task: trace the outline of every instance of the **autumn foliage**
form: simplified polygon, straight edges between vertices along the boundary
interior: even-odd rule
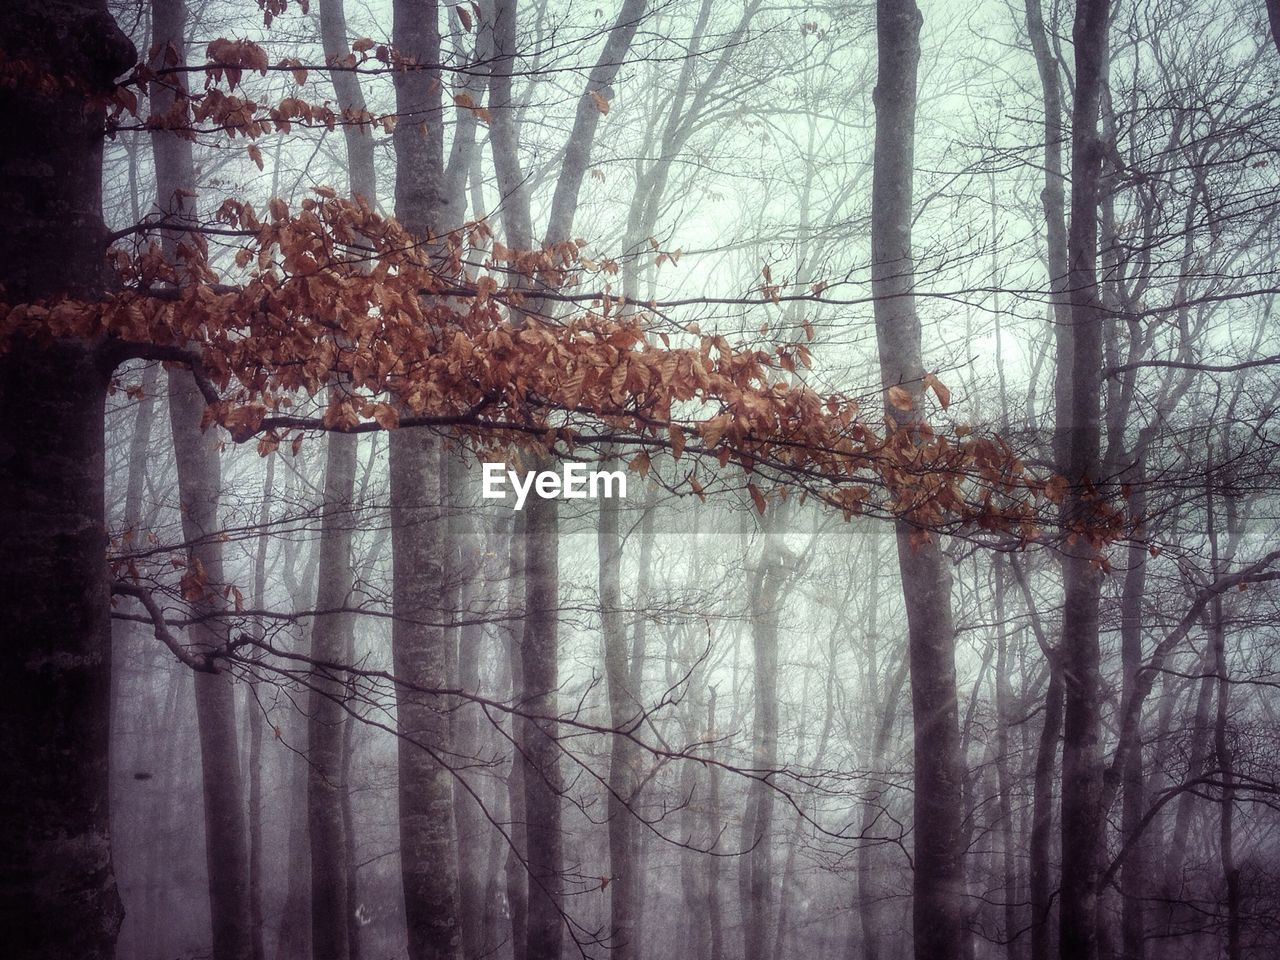
[[[973,526],[1011,533],[1024,541],[1039,536],[1037,508],[1060,502],[1067,486],[1059,480],[1033,477],[1003,439],[974,436],[962,425],[944,434],[916,409],[929,389],[944,410],[951,395],[933,373],[914,392],[899,384],[888,387],[884,426],[869,423],[856,397],[812,391],[799,371],[812,361],[807,343],[778,343],[767,349],[731,344],[725,337],[667,323],[663,331],[643,307],[611,295],[608,280],[617,263],[586,258],[581,240],[527,252],[505,248],[482,220],[442,237],[417,238],[364,204],[321,187],[295,210],[277,198],[263,212],[238,199],[225,199],[208,225],[186,217],[153,218],[125,234],[110,252],[119,288],[103,301],[0,304],[0,336],[79,337],[112,342],[121,354],[191,364],[209,402],[206,423],[219,423],[240,443],[255,436],[264,454],[313,430],[361,431],[411,425],[449,426],[476,447],[489,450],[513,444],[565,451],[622,444],[632,449],[631,468],[646,474],[656,452],[745,468],[751,497],[763,512],[767,481],[798,485],[850,515],[870,511],[906,518],[922,531]],[[348,116],[291,96],[270,107],[234,92],[247,71],[285,70],[304,83],[308,67],[292,60],[271,65],[260,47],[248,41],[214,40],[208,47],[204,90],[177,98],[169,114],[141,116],[139,96],[164,73],[140,64],[115,90],[107,126],[121,129],[129,115],[145,128],[169,128],[188,136],[211,128],[252,139],[295,123],[393,126],[394,117]],[[358,41],[343,68],[414,69],[389,49]],[[1100,542],[1115,535],[1120,515],[1100,507],[1088,534]],[[703,495],[695,464],[676,485]],[[10,81],[22,71],[11,61],[4,65]]]

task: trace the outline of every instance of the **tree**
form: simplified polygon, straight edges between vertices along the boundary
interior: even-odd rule
[[[192,673],[199,735],[214,960],[248,960],[254,952],[249,893],[248,831],[237,736],[235,690],[227,673],[204,670]],[[203,619],[189,630],[197,650],[207,656],[226,646],[230,633],[216,614],[227,605],[226,578],[218,515],[222,486],[218,433],[203,430],[204,399],[191,373],[176,370],[168,377],[168,402],[176,461],[182,530],[188,546],[183,591]],[[162,233],[162,255],[178,269],[178,282],[183,283],[180,249],[189,241],[181,226],[192,218],[197,194],[191,143],[171,131],[159,130],[153,136],[158,208],[165,219],[179,226]],[[153,0],[153,68],[185,65],[187,13],[183,0]],[[185,91],[186,75],[176,75],[176,91],[161,87],[155,94],[156,110],[168,110]]]
[[[443,699],[418,691],[450,685],[453,661],[442,622],[445,568],[444,507],[439,440],[426,430],[401,430],[391,436],[390,455],[394,619],[392,637],[396,673],[405,683],[397,695],[401,859],[410,957],[414,960],[461,957],[461,943],[458,867],[452,848],[456,836],[452,778],[439,752],[449,750],[449,722]],[[417,236],[429,238],[439,230],[444,216],[441,91],[438,4],[398,0],[393,6],[393,42],[398,50],[418,64],[434,65],[395,74],[396,107],[402,118],[393,135],[396,160],[395,204],[398,217]]]
[[[4,645],[0,762],[5,770],[0,809],[9,825],[0,844],[0,923],[10,950],[24,957],[110,958],[122,915],[113,875],[108,826],[107,751],[110,709],[109,582],[103,555],[105,540],[102,418],[112,359],[101,343],[26,336],[10,344],[0,360],[0,486],[6,491],[0,511],[0,589],[10,638]],[[34,299],[62,295],[97,298],[107,285],[101,252],[107,238],[101,210],[102,108],[86,109],[82,95],[63,89],[26,89],[0,85],[0,111],[7,129],[0,155],[6,173],[3,190],[10,221],[0,240],[0,281],[8,297]],[[135,60],[134,50],[99,0],[49,6],[33,2],[12,5],[0,21],[0,47],[51,66],[100,94]]]
[[[916,960],[941,960],[958,956],[963,939],[963,867],[961,843],[961,778],[949,564],[935,538],[904,520],[896,521],[898,560],[906,602],[915,759],[913,923]],[[911,241],[913,153],[921,15],[912,0],[880,0],[877,4],[878,76],[875,94],[876,130],[872,209],[872,282],[875,295],[875,319],[887,419],[903,421],[906,443],[917,442],[925,390],[931,381],[922,365],[920,326],[913,300],[914,273]]]
[[[1058,433],[1065,438],[1065,476],[1072,485],[1063,509],[1063,526],[1070,532],[1064,552],[1064,607],[1061,648],[1065,703],[1062,767],[1062,853],[1059,955],[1091,960],[1098,956],[1099,907],[1103,820],[1099,608],[1103,572],[1097,556],[1092,503],[1099,483],[1103,315],[1097,289],[1098,217],[1103,146],[1098,129],[1102,91],[1105,80],[1110,3],[1105,0],[1088,0],[1077,5],[1073,33],[1075,52],[1075,86],[1072,111],[1071,216],[1068,237],[1068,286],[1071,308],[1071,354],[1058,360],[1069,365],[1072,386],[1070,407],[1058,411]]]

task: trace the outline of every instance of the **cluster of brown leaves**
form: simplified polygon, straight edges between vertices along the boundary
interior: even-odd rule
[[[293,57],[272,64],[265,50],[253,41],[218,38],[207,44],[203,90],[186,93],[173,83],[170,71],[186,70],[171,47],[156,65],[139,64],[116,86],[107,103],[109,131],[165,129],[192,140],[200,132],[220,131],[233,138],[238,135],[253,140],[276,131],[287,133],[296,125],[333,130],[341,124],[381,129],[390,133],[397,122],[394,114],[377,115],[367,110],[337,109],[327,103],[314,103],[297,96],[286,96],[273,105],[260,102],[242,88],[245,73],[267,74],[270,70],[287,71],[298,85],[306,84],[310,69]],[[146,112],[143,107],[153,84],[169,84],[176,96],[167,112]],[[370,57],[371,40],[357,40],[355,46],[361,52],[349,54],[338,66],[352,67]],[[373,56],[391,66],[395,58],[393,52],[379,44]],[[139,122],[130,125],[130,116]],[[260,156],[253,157],[261,167]]]
[[[856,397],[817,394],[794,374],[811,359],[805,343],[780,343],[768,350],[736,346],[718,334],[652,332],[646,315],[606,292],[564,318],[546,316],[548,301],[601,266],[583,257],[579,240],[536,251],[513,251],[493,242],[486,223],[475,223],[448,237],[421,240],[365,206],[322,187],[295,210],[274,199],[262,214],[246,202],[226,200],[217,212],[218,230],[238,237],[239,246],[216,263],[201,232],[183,233],[171,258],[155,243],[112,251],[123,289],[103,301],[0,305],[0,343],[18,335],[79,337],[187,348],[198,353],[203,374],[219,395],[207,414],[241,442],[257,435],[263,453],[309,429],[355,430],[396,427],[403,421],[448,423],[480,448],[513,442],[549,447],[620,442],[636,450],[631,466],[645,473],[655,450],[795,479],[851,515],[874,505],[929,529],[963,522],[1035,537],[1035,505],[1057,491],[1031,476],[1002,441],[959,434],[944,437],[918,416],[906,427],[875,428],[862,419]],[[319,418],[296,413],[303,397],[327,404]],[[478,250],[488,251],[479,270],[465,263]],[[695,468],[685,477],[694,493],[702,493]],[[752,483],[752,495],[762,510],[766,499]],[[930,378],[939,398],[946,389]]]

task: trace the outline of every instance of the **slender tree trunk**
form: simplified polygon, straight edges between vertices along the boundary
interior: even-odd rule
[[[194,682],[203,782],[206,851],[214,960],[248,960],[253,954],[249,887],[248,828],[238,751],[235,689],[228,674],[196,672]],[[225,607],[223,557],[218,516],[222,485],[217,429],[202,430],[205,401],[190,372],[172,371],[169,377],[169,409],[174,444],[183,535],[188,545],[185,590],[196,614],[216,616]],[[171,132],[158,130],[151,134],[156,167],[158,207],[179,221],[192,216],[196,183],[190,142]],[[185,36],[187,13],[183,0],[154,0],[152,8],[155,66],[171,54],[179,65],[186,63]],[[216,651],[228,642],[228,626],[217,619],[205,619],[188,629],[193,643],[207,651]],[[157,85],[153,91],[154,108],[163,114],[176,97],[170,86]],[[180,228],[163,233],[162,244],[166,257],[176,262],[177,243],[182,233]],[[186,75],[178,73],[174,81],[181,90]]]
[[[155,402],[159,380],[159,363],[149,363],[144,370],[141,383],[142,394],[139,399],[129,449],[128,471],[123,522],[125,544],[137,546],[140,541],[138,526],[141,520],[142,495],[155,415]]]
[[[886,722],[893,711],[886,690],[882,698],[879,688],[877,661],[879,650],[879,624],[881,575],[880,540],[874,534],[870,540],[869,584],[867,598],[865,667],[866,687],[864,692],[866,725],[865,732],[870,735],[872,717],[880,716],[879,734],[872,738],[868,751],[867,768],[873,772],[883,769],[884,756],[891,724]],[[878,919],[879,909],[878,896],[873,895],[873,871],[876,849],[872,844],[864,843],[858,846],[856,864],[857,888],[856,907],[858,915],[857,931],[862,941],[855,946],[854,937],[850,937],[848,960],[880,960],[882,926]],[[868,792],[861,803],[860,834],[865,837],[871,834],[881,810],[878,793]]]
[[[372,207],[376,202],[376,171],[374,161],[374,141],[372,131],[367,125],[346,124],[342,126],[347,157],[347,169],[351,196],[364,198]],[[343,0],[319,0],[318,5],[322,47],[327,62],[332,62],[350,53],[348,32]],[[360,112],[367,107],[357,73],[346,70],[331,70],[330,76],[339,109]]]
[[[1063,684],[1060,667],[1052,664],[1046,697],[1045,716],[1037,752],[1033,784],[1032,817],[1029,857],[1031,960],[1052,960],[1054,955],[1052,936],[1051,915],[1054,890],[1052,859],[1052,839],[1054,792],[1054,773],[1062,730]]]
[[[1000,854],[999,868],[1003,874],[1003,933],[1009,960],[1016,960],[1022,953],[1018,912],[1018,893],[1017,852],[1015,848],[1012,791],[1012,773],[1010,769],[1010,727],[1013,717],[1009,654],[1008,617],[1006,602],[1006,562],[998,553],[993,564],[995,611],[998,632],[995,677],[997,727],[995,769],[997,780],[998,837]]]
[[[288,741],[295,748],[286,754],[288,827],[286,863],[287,877],[286,895],[281,910],[275,960],[293,960],[311,956],[311,885],[310,842],[308,830],[308,762],[305,750],[308,722],[302,709],[289,712],[286,733]],[[300,578],[294,574],[298,551],[294,543],[287,541],[283,548],[282,575],[295,611],[313,608],[312,587],[319,550],[313,545]],[[283,497],[287,503],[297,502],[296,475],[290,472]],[[298,645],[305,655],[308,638]]]
[[[1102,575],[1089,534],[1082,533],[1064,547],[1064,608],[1061,649],[1064,689],[1064,733],[1062,771],[1062,853],[1059,945],[1063,960],[1097,960],[1099,949],[1099,882],[1104,828],[1099,609]],[[1109,0],[1082,0],[1077,4],[1073,34],[1076,66],[1073,118],[1071,223],[1068,237],[1072,338],[1070,364],[1073,393],[1069,411],[1058,411],[1058,430],[1066,445],[1065,475],[1071,486],[1063,511],[1063,527],[1088,526],[1091,499],[1099,468],[1103,321],[1098,294],[1097,267],[1098,211],[1103,150],[1098,130],[1101,95],[1105,72]]]
[[[360,933],[362,926],[357,910],[360,903],[357,862],[358,840],[356,830],[356,820],[353,802],[352,771],[358,725],[355,720],[348,718],[344,723],[340,793],[340,810],[343,827],[342,857],[345,886],[347,947],[349,960],[360,960],[363,955]],[[355,661],[353,641],[345,661],[349,663]]]
[[[511,828],[511,842],[505,864],[505,880],[511,930],[513,960],[527,960],[528,880],[525,868],[527,845],[527,822],[522,762],[518,750],[513,750],[507,778]],[[513,703],[519,703],[524,688],[522,642],[526,591],[525,584],[525,516],[522,512],[514,521],[510,549],[510,571],[508,579],[508,614],[510,626],[507,639],[511,680],[510,698]],[[510,731],[512,742],[519,747],[521,718],[513,717]]]
[[[721,898],[721,881],[720,856],[711,856],[708,865],[708,922],[710,933],[710,960],[724,960],[724,940]],[[708,768],[709,777],[706,821],[707,837],[717,838],[722,822],[720,788],[721,770],[713,761]],[[707,711],[707,736],[709,741],[708,752],[712,760],[715,759],[718,730],[716,719],[716,694],[714,686],[709,692]]]
[[[752,767],[761,772],[775,769],[778,758],[778,701],[777,692],[779,609],[781,586],[786,577],[783,557],[773,547],[773,535],[766,533],[768,540],[750,585],[755,662],[755,712]],[[768,777],[759,771],[751,781],[747,800],[751,830],[747,838],[750,850],[745,859],[749,875],[743,933],[743,954],[746,960],[766,960],[769,954],[770,918],[773,908],[773,871],[772,826],[774,791]]]
[[[1072,329],[1069,298],[1067,292],[1069,266],[1063,148],[1067,135],[1063,125],[1063,100],[1058,62],[1050,48],[1040,0],[1024,0],[1026,26],[1041,85],[1041,103],[1044,120],[1044,182],[1041,198],[1045,219],[1046,262],[1052,307],[1050,318],[1053,326],[1057,355],[1064,358],[1072,355]],[[1057,416],[1061,420],[1072,404],[1072,382],[1069,365],[1060,363],[1055,366],[1054,398]],[[1055,435],[1053,447],[1055,458],[1061,466],[1067,459],[1066,434],[1060,431]]]
[[[353,859],[354,842],[349,780],[351,739],[344,678],[340,672],[320,668],[312,670],[308,736],[308,823],[311,869],[312,956],[317,960],[346,960],[358,954],[359,928],[355,918]],[[320,573],[317,589],[317,609],[332,610],[350,605],[352,586],[352,512],[358,461],[357,437],[331,432],[327,437],[319,552]],[[360,125],[348,124],[343,126],[350,194],[374,205],[377,199],[372,132]],[[343,663],[354,653],[354,622],[351,614],[337,613],[315,618],[312,633],[312,656],[320,662]],[[350,52],[343,0],[320,0],[318,7],[322,47],[327,61],[334,62]],[[339,109],[360,113],[366,104],[357,74],[333,69],[329,74]],[[343,392],[341,383],[330,388],[335,394]]]
[[[964,886],[961,835],[961,770],[948,562],[935,539],[922,539],[906,521],[897,522],[898,559],[907,611],[914,728],[914,872],[913,879],[914,947],[916,960],[951,960],[959,956],[963,938]],[[872,281],[883,388],[900,387],[911,395],[914,413],[904,417],[886,401],[886,407],[911,430],[923,404],[921,333],[913,299],[914,265],[911,239],[914,137],[921,16],[913,0],[877,0],[879,71],[875,93],[876,117],[872,209]]]
[[[526,507],[523,527],[526,610],[520,646],[523,672],[521,703],[541,720],[519,719],[516,724],[525,807],[528,892],[526,939],[527,960],[558,960],[563,938],[560,744],[555,720],[558,679],[558,513],[555,500],[533,499]],[[550,246],[569,239],[596,132],[602,117],[596,98],[608,95],[647,6],[645,0],[625,0],[581,93],[549,210],[544,244]],[[503,223],[509,247],[529,249],[533,235],[528,191],[519,161],[517,120],[511,96],[511,72],[516,52],[517,0],[498,0],[493,9],[493,57],[490,77],[493,155],[499,190],[503,196]],[[527,307],[533,315],[547,314],[549,303],[533,301]]]
[[[398,690],[399,790],[402,871],[411,960],[460,957],[461,939],[452,776],[441,755],[449,747],[449,715],[443,697],[413,688],[442,689],[449,685],[450,662],[441,617],[441,586],[444,574],[438,440],[423,430],[407,430],[391,435],[391,458],[394,621],[392,639],[396,675],[403,685]]]
[[[304,755],[291,754],[286,791],[291,809],[299,810],[303,815],[292,815],[289,820],[286,867],[288,877],[285,898],[281,909],[279,934],[275,956],[276,960],[292,960],[296,957],[311,957],[310,864],[310,849],[306,815],[307,801],[307,761]],[[296,724],[300,731],[306,729],[300,715]]]
[[[1224,895],[1227,917],[1226,940],[1226,960],[1241,960],[1241,903],[1239,870],[1235,862],[1234,841],[1235,773],[1234,768],[1234,752],[1230,742],[1229,719],[1231,686],[1225,643],[1226,630],[1222,594],[1217,594],[1209,605],[1211,647],[1217,692],[1214,731],[1214,745],[1222,785],[1219,812],[1219,855],[1225,888]],[[1207,500],[1207,523],[1211,557],[1211,568],[1215,577],[1220,575],[1220,561],[1215,498],[1210,490]],[[1229,544],[1227,554],[1235,552]]]
[[[1123,960],[1146,960],[1146,901],[1151,872],[1151,863],[1143,820],[1146,813],[1146,782],[1142,741],[1139,737],[1125,755],[1124,768],[1120,772],[1123,790],[1121,834],[1124,842],[1132,844],[1121,869],[1119,889],[1123,897],[1121,927]],[[1142,602],[1145,591],[1147,553],[1141,542],[1134,542],[1127,551],[1127,567],[1121,593],[1121,649],[1123,672],[1122,700],[1127,703],[1135,696],[1139,673],[1144,665],[1142,647]],[[1145,484],[1139,475],[1129,504],[1133,515],[1139,517],[1145,513]]]
[[[479,531],[469,515],[475,504],[466,485],[470,479],[456,447],[443,443],[441,470],[447,481],[446,501],[451,560],[447,580],[449,596],[445,612],[463,622],[449,630],[448,643],[456,665],[458,688],[479,693],[484,632],[479,610],[488,608],[480,577]],[[469,960],[479,960],[485,949],[484,909],[485,901],[484,855],[489,832],[478,796],[482,782],[469,772],[479,765],[482,750],[479,707],[460,701],[452,714],[453,751],[461,766],[456,775],[467,782],[469,789],[455,788],[455,817],[458,835],[458,868],[464,956]]]
[[[635,847],[636,822],[630,807],[639,783],[639,756],[630,735],[638,720],[642,707],[631,685],[631,674],[625,626],[622,615],[620,579],[622,544],[619,534],[619,507],[614,499],[601,500],[597,535],[603,652],[611,725],[615,732],[610,739],[610,759],[608,783],[608,828],[610,883],[610,950],[614,960],[632,960],[637,954],[633,922],[639,879],[636,872]],[[616,461],[610,461],[606,469],[616,466]]]
[[[249,762],[249,875],[251,922],[253,937],[254,960],[265,960],[263,902],[263,761],[262,754],[264,726],[262,711],[251,690],[247,702],[250,729]],[[270,538],[268,528],[272,508],[276,454],[268,455],[258,520],[259,530],[255,549],[252,606],[260,610],[266,607],[266,572]],[[263,634],[264,623],[256,624],[259,636]]]
[[[209,880],[210,913],[215,960],[240,960],[252,957],[251,911],[249,893],[248,828],[238,755],[235,689],[228,674],[196,672],[193,676],[201,756],[205,818],[206,855]],[[188,543],[188,573],[202,572],[205,582],[191,587],[204,593],[191,604],[198,615],[216,614],[224,605],[218,592],[225,581],[216,518],[220,484],[216,434],[198,430],[205,403],[189,374],[177,370],[170,375],[169,402],[177,461],[184,536]],[[188,630],[194,645],[208,652],[224,646],[228,638],[225,623],[206,619]]]
[[[1188,782],[1203,775],[1207,759],[1212,731],[1210,721],[1215,683],[1215,665],[1211,639],[1197,665],[1197,671],[1201,678],[1198,686],[1190,736],[1190,746],[1186,778]],[[1196,793],[1188,791],[1179,797],[1169,844],[1169,855],[1165,864],[1166,900],[1175,900],[1180,898],[1192,820],[1198,800]],[[1170,923],[1174,912],[1170,910]]]

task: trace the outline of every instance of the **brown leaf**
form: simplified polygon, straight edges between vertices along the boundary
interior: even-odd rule
[[[923,379],[923,384],[933,390],[942,408],[945,410],[949,407],[951,395],[949,389],[938,379],[936,375],[929,373]]]
[[[913,408],[913,403],[911,395],[906,389],[899,385],[893,385],[887,390],[888,399],[891,405],[900,410],[909,411]]]
[[[678,460],[682,454],[685,446],[685,438],[681,429],[673,423],[669,428],[672,454],[674,458]]]

